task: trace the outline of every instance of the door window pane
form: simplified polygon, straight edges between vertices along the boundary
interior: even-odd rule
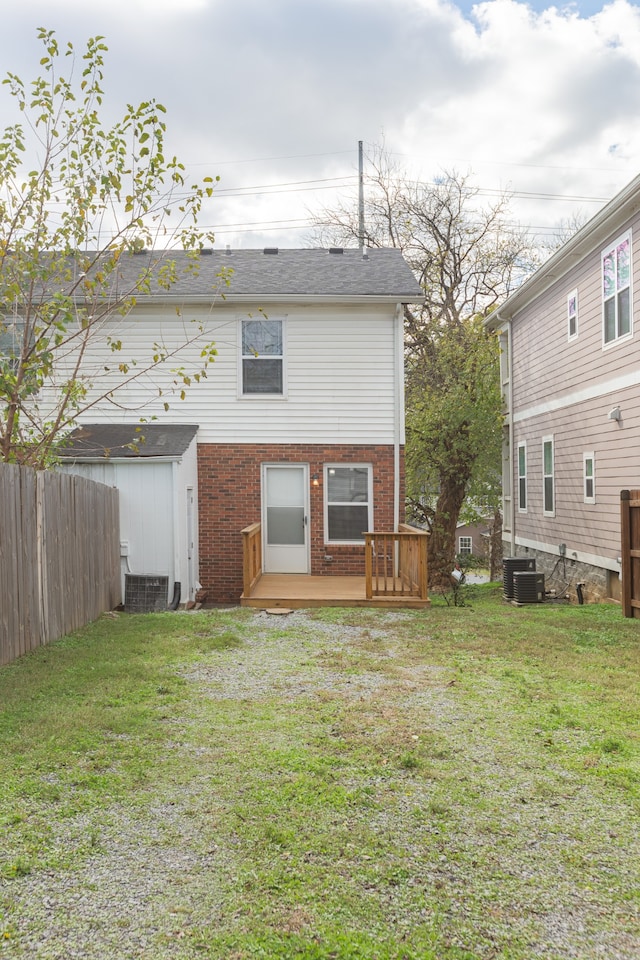
[[[267,507],[267,544],[272,545],[304,545],[304,510],[300,507]]]

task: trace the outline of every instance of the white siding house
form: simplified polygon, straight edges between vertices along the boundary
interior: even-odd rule
[[[129,315],[111,320],[87,356],[96,395],[123,377],[114,369],[124,360],[130,369],[142,369],[156,343],[168,352],[193,336],[192,346],[94,406],[79,426],[94,431],[117,425],[155,424],[142,429],[154,440],[156,427],[194,425],[197,471],[191,470],[191,446],[175,455],[187,479],[170,481],[159,456],[147,450],[115,462],[111,451],[100,469],[95,460],[81,468],[96,476],[102,468],[121,488],[126,564],[150,575],[162,569],[182,585],[182,600],[192,598],[195,583],[201,584],[211,602],[236,602],[243,586],[242,529],[263,521],[263,572],[364,574],[364,529],[395,530],[404,517],[403,304],[422,300],[422,290],[397,249],[271,250],[201,252],[197,271],[181,273],[181,256],[176,257],[180,279],[167,291],[153,286],[141,293]],[[127,287],[162,254],[147,252],[122,258],[117,282]],[[196,490],[198,542],[196,553],[188,556],[185,507],[186,489]],[[202,344],[214,339],[218,355],[204,377],[197,378]],[[152,491],[157,505],[127,513],[129,493],[137,486],[137,503]],[[108,338],[122,340],[123,347],[115,358]],[[62,455],[80,462],[74,442]],[[192,381],[180,398],[183,375]]]

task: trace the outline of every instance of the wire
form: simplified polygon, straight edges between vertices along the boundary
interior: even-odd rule
[[[353,154],[353,149],[348,150],[307,154],[287,155],[264,157],[249,158],[238,160],[217,161],[205,162],[191,162],[185,165],[192,167],[205,167],[245,164],[259,162],[266,162],[275,160],[298,159],[307,159],[319,157],[338,156],[348,154]]]

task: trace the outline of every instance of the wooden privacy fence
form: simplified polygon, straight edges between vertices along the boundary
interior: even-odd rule
[[[0,464],[0,664],[7,663],[35,648],[79,628],[105,611],[114,608],[121,601],[119,542],[119,510],[117,490],[81,477],[51,472],[37,472],[28,467]]]
[[[640,490],[622,490],[620,494],[621,514],[621,561],[622,583],[622,599],[623,613],[625,617],[640,617]]]

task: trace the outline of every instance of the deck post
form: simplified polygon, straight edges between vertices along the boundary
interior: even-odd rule
[[[373,572],[372,556],[373,550],[373,546],[372,539],[373,535],[369,533],[365,533],[365,587],[366,599],[371,601],[373,594],[372,580]]]
[[[261,524],[257,522],[241,530],[243,542],[243,596],[248,598],[262,574],[262,557]]]

